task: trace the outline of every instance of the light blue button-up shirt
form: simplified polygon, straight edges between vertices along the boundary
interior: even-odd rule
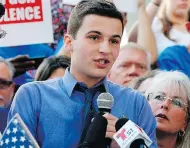
[[[65,76],[62,78],[50,80],[42,82],[34,82],[26,84],[21,87],[16,94],[11,107],[9,114],[8,121],[13,117],[15,113],[19,114],[41,147],[50,148],[76,148],[80,139],[80,136],[83,124],[82,118],[85,101],[85,97],[84,93],[80,92],[74,90],[77,80],[72,76],[68,70],[66,70]],[[98,84],[103,83],[105,87],[106,91],[113,95],[114,99],[114,105],[110,113],[119,118],[122,116],[125,116],[131,120],[144,129],[147,134],[153,142],[152,148],[158,147],[156,145],[155,131],[156,129],[156,122],[149,105],[146,99],[141,95],[137,91],[114,84],[105,78],[103,81]],[[97,92],[94,98],[94,104],[97,110],[97,104],[96,100],[100,92]]]

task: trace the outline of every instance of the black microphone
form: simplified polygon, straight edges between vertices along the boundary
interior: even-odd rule
[[[83,144],[79,145],[79,147],[77,148],[106,148],[105,138],[107,127],[107,125],[108,123],[106,118],[99,114],[97,114],[91,123],[91,124],[85,137]]]
[[[144,140],[142,139],[136,139],[131,143],[130,148],[145,148],[143,147],[148,148],[148,146],[146,145]]]
[[[0,19],[5,13],[5,6],[4,8],[3,4],[0,3]]]
[[[117,120],[115,127],[116,128],[116,132],[120,130],[119,129],[123,126],[124,126],[124,124],[130,119],[124,118],[119,118],[121,119]]]
[[[102,93],[98,96],[97,100],[97,104],[99,109],[99,111],[102,115],[106,113],[110,113],[112,107],[114,103],[114,99],[112,95],[109,93]]]
[[[106,113],[110,113],[111,111],[111,109],[114,103],[114,99],[112,95],[109,93],[102,93],[98,96],[97,101],[97,103],[99,111],[100,114],[103,115]],[[106,145],[109,146],[110,146],[110,145],[112,141],[112,139],[110,138],[104,138],[106,142]]]

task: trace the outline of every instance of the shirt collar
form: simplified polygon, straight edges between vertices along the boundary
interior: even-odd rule
[[[69,71],[69,68],[67,68],[65,72],[65,74],[62,80],[63,80],[64,85],[67,92],[69,96],[70,97],[72,93],[74,88],[76,87],[74,86],[78,83],[77,81],[74,77]],[[98,82],[94,87],[101,85],[103,82],[103,84],[105,88],[106,92],[108,92],[108,87],[107,80],[106,76],[102,81]]]

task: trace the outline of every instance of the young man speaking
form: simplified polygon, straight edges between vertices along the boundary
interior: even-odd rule
[[[143,128],[153,142],[152,147],[156,147],[155,136],[156,123],[150,107],[145,98],[133,90],[125,88],[107,81],[106,76],[108,73],[119,53],[120,45],[123,29],[123,21],[121,13],[116,8],[113,4],[102,0],[83,0],[76,5],[71,14],[68,25],[68,34],[65,35],[64,39],[66,48],[69,48],[71,55],[71,66],[67,69],[64,78],[56,79],[44,82],[35,82],[24,85],[18,91],[14,99],[9,116],[9,121],[15,113],[19,113],[19,114],[41,147],[70,148],[75,148],[82,142],[89,125],[87,121],[91,120],[89,116],[93,117],[93,114],[98,111],[97,103],[96,101],[97,97],[103,90],[113,95],[115,102],[110,114],[105,115],[108,121],[106,136],[111,138],[116,133],[115,126],[116,121],[122,116],[125,116]],[[80,87],[86,90],[85,91],[81,91]],[[103,87],[105,89],[98,89]],[[89,107],[89,102],[91,103]]]

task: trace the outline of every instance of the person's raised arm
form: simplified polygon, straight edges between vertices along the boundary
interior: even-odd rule
[[[157,53],[156,42],[153,32],[151,28],[151,24],[149,18],[145,9],[145,4],[144,0],[137,0],[137,9],[138,9],[137,11],[139,23],[141,25],[138,25],[138,29],[137,44],[141,45],[143,47],[150,52],[151,56],[151,64],[154,64],[156,62],[157,58]]]
[[[149,17],[150,22],[151,24],[154,18],[157,13],[157,12],[162,0],[151,0],[149,4],[147,5],[146,9],[148,17]],[[128,41],[131,42],[137,42],[137,38],[138,32],[137,33],[138,27],[138,21],[136,21],[131,28],[129,32],[129,34]]]

